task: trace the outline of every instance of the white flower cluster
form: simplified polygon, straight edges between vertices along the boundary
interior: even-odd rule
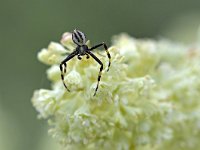
[[[38,59],[42,62],[51,66],[47,71],[48,78],[52,83],[52,90],[43,89],[37,90],[33,94],[32,102],[34,106],[39,113],[39,117],[47,119],[50,126],[49,133],[66,147],[66,149],[84,149],[89,150],[100,149],[127,150],[132,149],[147,150],[180,149],[196,149],[200,148],[199,140],[200,138],[200,102],[198,98],[200,98],[200,52],[198,48],[191,49],[185,46],[182,46],[166,41],[141,40],[135,39],[125,34],[122,34],[113,38],[113,46],[109,48],[112,58],[110,71],[106,73],[106,68],[108,61],[105,52],[101,51],[94,53],[104,64],[104,68],[100,85],[96,96],[93,96],[97,80],[98,72],[100,66],[91,58],[89,59],[83,58],[80,62],[76,57],[68,62],[67,73],[65,77],[65,82],[71,91],[70,93],[65,89],[60,78],[59,64],[74,47],[70,33],[65,33],[61,41],[62,44],[51,42],[47,49],[43,49],[38,54]],[[69,48],[65,50],[64,46]]]

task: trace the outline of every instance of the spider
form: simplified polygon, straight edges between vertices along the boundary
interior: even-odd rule
[[[100,81],[103,68],[103,63],[92,53],[92,49],[93,50],[101,46],[103,46],[107,54],[107,56],[109,60],[108,67],[107,71],[109,71],[109,68],[111,64],[111,56],[109,52],[108,51],[107,45],[103,42],[97,45],[90,48],[86,45],[86,38],[83,32],[80,31],[75,29],[72,33],[72,39],[73,41],[76,45],[77,46],[74,51],[65,58],[60,64],[61,78],[64,85],[66,89],[70,92],[70,91],[64,81],[64,76],[66,72],[67,64],[67,62],[73,58],[75,55],[80,61],[82,58],[82,56],[86,55],[86,58],[89,59],[91,55],[91,57],[100,65],[99,75],[98,73],[97,83],[93,97],[94,96],[95,96],[99,86],[99,83]]]

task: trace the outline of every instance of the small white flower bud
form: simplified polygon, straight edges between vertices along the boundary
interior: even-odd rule
[[[82,80],[81,76],[77,71],[73,70],[69,72],[65,79],[65,81],[69,86],[70,87],[74,89],[75,88],[76,89],[81,87],[82,85]]]

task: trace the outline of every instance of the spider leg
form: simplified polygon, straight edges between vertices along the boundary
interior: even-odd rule
[[[70,55],[68,55],[66,59],[63,60],[60,64],[61,77],[63,84],[68,91],[70,92],[70,91],[64,81],[64,76],[66,72],[67,66],[67,61],[68,61],[73,58],[73,57],[77,55],[77,51],[72,52]]]
[[[82,58],[80,54],[78,54],[77,57],[80,61]]]
[[[90,58],[89,54],[86,53],[86,59],[89,59]]]
[[[109,71],[109,70],[111,63],[111,56],[108,50],[107,46],[104,42],[102,43],[97,45],[89,49],[89,51],[91,51],[101,46],[104,46],[104,48],[106,52],[109,59],[109,62],[107,71]]]
[[[100,81],[103,68],[103,64],[92,52],[88,51],[86,52],[92,57],[94,57],[92,58],[100,64],[100,70],[99,71],[97,84],[94,95],[92,96],[95,96],[99,86],[99,83]]]

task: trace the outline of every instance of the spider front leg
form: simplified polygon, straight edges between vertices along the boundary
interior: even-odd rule
[[[78,54],[77,57],[80,61],[82,58],[80,54]]]
[[[67,61],[68,61],[74,57],[77,53],[75,50],[74,52],[72,52],[69,56],[68,54],[67,58],[62,61],[60,65],[61,77],[63,84],[68,91],[70,92],[70,91],[64,81],[64,76],[66,73],[67,65]]]
[[[104,48],[106,52],[109,59],[109,62],[107,71],[109,71],[109,70],[111,63],[111,56],[108,50],[107,46],[104,42],[102,43],[97,45],[89,49],[89,51],[91,51],[101,46],[104,46]]]
[[[98,89],[100,80],[101,80],[101,76],[103,68],[103,64],[92,52],[88,51],[87,53],[94,58],[95,62],[96,60],[100,65],[100,70],[99,71],[97,84],[94,95],[92,96],[95,96]]]
[[[89,59],[90,58],[89,54],[86,53],[86,59]]]

